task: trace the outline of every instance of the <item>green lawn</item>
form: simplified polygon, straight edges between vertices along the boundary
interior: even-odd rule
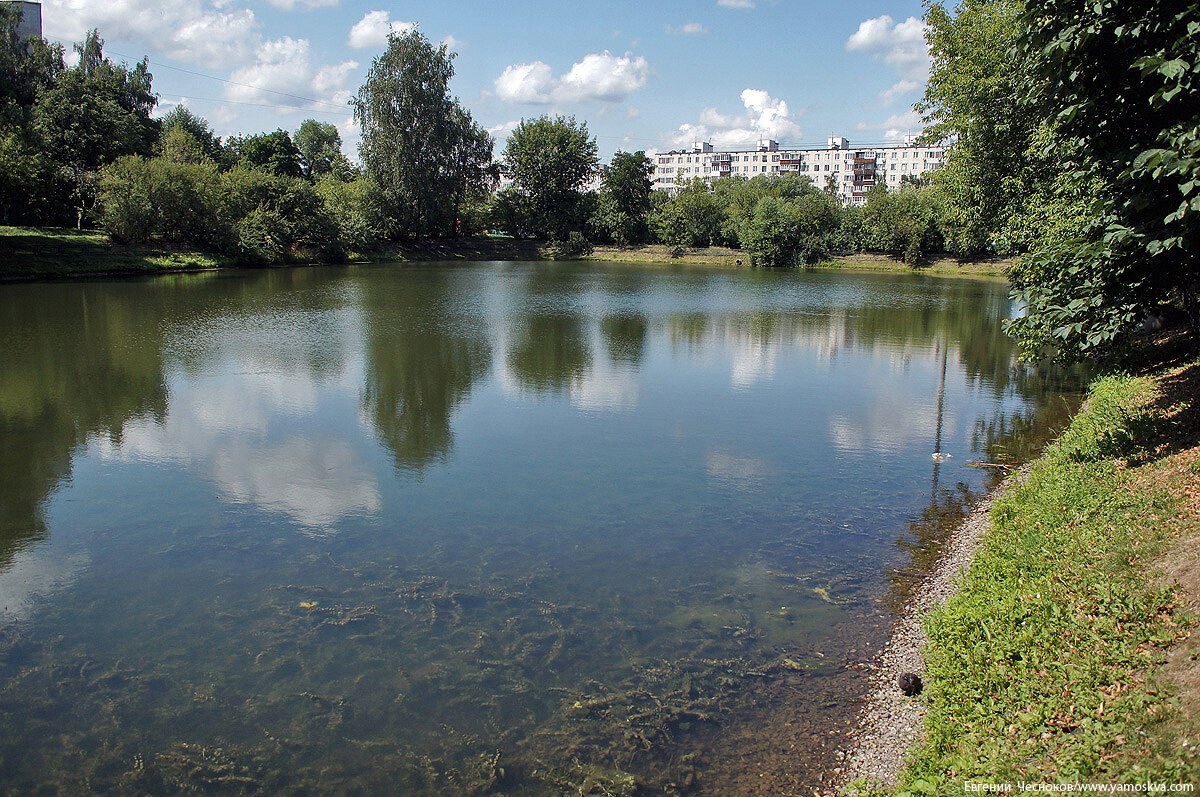
[[[0,226],[0,280],[54,277],[81,274],[127,274],[206,269],[232,265],[230,258],[195,252],[175,251],[160,247],[119,245],[110,241],[104,233],[86,230]]]
[[[1200,778],[1196,685],[1176,675],[1174,662],[1200,656],[1194,635],[1197,588],[1166,575],[1171,558],[1193,549],[1200,537],[1196,503],[1200,482],[1196,389],[1200,382],[1200,361],[1149,377],[1109,376],[1094,383],[1086,406],[1060,440],[1034,468],[1028,482],[1003,492],[992,508],[992,530],[963,581],[961,591],[928,619],[926,739],[913,752],[893,794],[959,795],[967,792],[967,783],[1196,783]]]

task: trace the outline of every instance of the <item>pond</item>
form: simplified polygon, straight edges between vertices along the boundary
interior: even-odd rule
[[[597,264],[448,263],[205,274],[0,286],[0,782],[14,792],[223,793],[596,794],[723,794],[803,789],[831,764],[866,690],[864,661],[878,651],[905,596],[962,514],[1011,464],[1030,458],[1078,405],[1078,377],[1019,363],[1001,324],[1014,311],[1003,282],[891,274],[644,269]]]

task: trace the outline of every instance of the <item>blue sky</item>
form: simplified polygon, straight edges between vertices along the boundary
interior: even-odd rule
[[[816,2],[805,0],[726,0],[587,3],[576,0],[512,0],[506,3],[426,2],[385,3],[378,0],[44,0],[43,34],[69,47],[90,28],[98,28],[112,58],[132,61],[149,55],[162,113],[181,102],[209,121],[219,135],[289,129],[310,117],[339,124],[348,156],[356,156],[357,134],[347,103],[384,47],[387,30],[415,24],[434,42],[444,41],[458,54],[452,90],[480,123],[494,132],[499,156],[509,132],[520,118],[562,113],[587,121],[605,160],[616,150],[663,149],[709,139],[719,148],[749,145],[764,137],[788,144],[821,143],[833,132],[862,144],[894,140],[921,127],[911,105],[921,96],[929,63],[921,32],[919,0]]]

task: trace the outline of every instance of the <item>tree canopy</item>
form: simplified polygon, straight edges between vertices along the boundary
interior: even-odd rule
[[[376,59],[352,104],[362,131],[361,158],[369,176],[379,185],[387,215],[394,220],[393,237],[420,239],[432,235],[455,235],[459,210],[464,197],[487,186],[493,143],[491,137],[450,94],[449,83],[454,74],[452,54],[444,43],[436,48],[416,28],[400,34],[390,33],[386,51]]]
[[[589,133],[586,122],[578,122],[574,117],[544,116],[529,120],[522,120],[510,135],[503,157],[503,170],[512,178],[514,188],[527,198],[531,226],[539,235],[556,240],[565,240],[569,232],[582,226],[579,217],[583,186],[598,166],[596,141]]]

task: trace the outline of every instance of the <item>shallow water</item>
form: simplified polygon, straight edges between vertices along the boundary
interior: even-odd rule
[[[183,275],[143,280],[15,285],[0,287],[0,608],[0,784],[13,793],[42,787],[119,792],[391,792],[433,794],[674,793],[723,793],[809,784],[853,719],[862,682],[849,664],[877,650],[894,609],[958,515],[1001,471],[969,463],[1021,461],[1066,421],[1078,398],[1073,378],[1018,364],[1000,323],[1012,310],[1003,283],[897,275],[645,270],[597,265],[482,263]]]

